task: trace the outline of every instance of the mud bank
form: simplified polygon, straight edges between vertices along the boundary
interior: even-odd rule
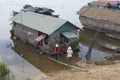
[[[99,66],[92,64],[86,65],[85,68],[89,70],[89,72],[85,72],[79,71],[75,69],[65,70],[67,71],[62,71],[56,75],[57,74],[49,74],[47,78],[44,80],[119,80],[120,78],[120,62],[118,62],[118,63],[110,65]]]

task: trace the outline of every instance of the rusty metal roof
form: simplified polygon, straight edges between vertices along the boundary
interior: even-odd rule
[[[51,34],[59,28],[64,24],[67,22],[69,21],[67,21],[59,18],[55,18],[53,17],[40,14],[29,12],[25,12],[27,13],[20,12],[20,13],[10,19],[11,20],[24,25],[30,28],[40,31],[49,35]]]
[[[120,10],[108,9],[108,8],[93,6],[86,6],[82,8],[78,13],[81,17],[82,16],[94,19],[99,20],[109,21],[112,22],[120,24]]]

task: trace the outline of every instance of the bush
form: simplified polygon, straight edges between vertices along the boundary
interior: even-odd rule
[[[53,54],[54,48],[55,48],[55,44],[49,44],[49,53],[52,54]]]
[[[70,44],[70,45],[74,51],[77,51],[79,48],[79,41],[76,41]]]
[[[7,75],[9,74],[9,69],[5,63],[4,62],[0,62],[0,80],[5,80]]]
[[[12,38],[14,35],[14,30],[12,28],[10,31],[11,35]]]

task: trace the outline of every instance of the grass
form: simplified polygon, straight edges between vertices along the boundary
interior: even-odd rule
[[[6,77],[9,73],[10,72],[8,67],[7,66],[4,62],[0,62],[0,80],[6,80]]]

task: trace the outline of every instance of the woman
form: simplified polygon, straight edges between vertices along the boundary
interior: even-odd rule
[[[71,64],[72,60],[72,56],[73,52],[72,48],[69,46],[67,50],[67,54],[68,64]]]

